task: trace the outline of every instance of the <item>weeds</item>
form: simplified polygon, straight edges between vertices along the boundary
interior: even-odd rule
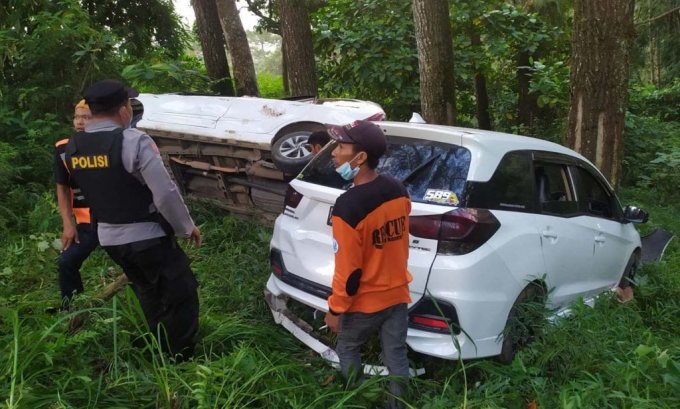
[[[130,289],[103,303],[93,297],[109,279],[113,264],[103,252],[96,252],[83,266],[86,293],[75,298],[73,314],[47,315],[44,308],[57,304],[56,251],[50,243],[56,236],[39,223],[32,234],[12,234],[0,247],[0,393],[0,407],[11,408],[274,408],[361,408],[381,406],[385,396],[385,378],[373,377],[355,389],[346,389],[338,373],[274,323],[261,294],[268,275],[269,228],[219,214],[204,207],[193,209],[205,235],[205,246],[199,250],[186,247],[199,281],[201,302],[199,341],[194,359],[180,364],[169,362],[151,336],[140,337],[147,329],[137,302]],[[534,400],[540,408],[672,408],[680,406],[680,354],[676,335],[680,332],[680,277],[677,273],[680,262],[678,243],[673,241],[662,264],[642,266],[633,302],[620,306],[611,294],[600,297],[592,308],[576,304],[572,315],[540,330],[541,336],[519,351],[510,366],[483,359],[464,363],[433,359],[436,369],[425,377],[412,379],[406,403],[413,408],[524,408]],[[678,209],[645,204],[646,195],[630,190],[623,196],[632,196],[653,215],[650,224],[679,232]],[[88,315],[80,332],[68,332],[71,317]],[[34,213],[41,214],[50,204],[43,204]]]

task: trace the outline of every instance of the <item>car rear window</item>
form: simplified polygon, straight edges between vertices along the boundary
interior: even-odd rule
[[[410,138],[388,137],[388,148],[386,153],[381,159],[377,169],[379,173],[387,174],[403,182],[411,196],[411,201],[418,202],[448,205],[457,205],[463,193],[469,168],[471,157],[470,151],[463,147],[456,145]],[[335,171],[335,166],[331,159],[331,153],[335,146],[335,142],[331,141],[312,161],[297,177],[308,182],[345,190],[351,186],[351,182],[344,181]]]

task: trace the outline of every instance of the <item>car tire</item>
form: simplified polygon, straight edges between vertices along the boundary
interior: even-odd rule
[[[634,252],[631,256],[628,262],[620,280],[617,286],[621,288],[626,288],[630,286],[636,286],[634,281],[640,262],[639,252]]]
[[[312,156],[307,144],[308,137],[312,132],[325,129],[323,125],[311,123],[293,125],[283,129],[280,136],[273,143],[271,152],[274,165],[285,174],[290,175],[297,175],[311,159]]]
[[[532,282],[520,293],[510,310],[502,336],[503,340],[500,354],[496,358],[500,363],[510,364],[514,358],[519,349],[531,343],[537,334],[539,326],[544,322],[544,314],[546,293],[544,288],[540,283]]]

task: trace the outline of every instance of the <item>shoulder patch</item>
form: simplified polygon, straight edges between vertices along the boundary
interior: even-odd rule
[[[339,250],[339,246],[337,241],[334,237],[332,245],[334,254],[338,252]]]

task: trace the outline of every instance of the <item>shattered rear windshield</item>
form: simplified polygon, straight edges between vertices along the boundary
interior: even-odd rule
[[[377,169],[379,173],[390,175],[403,183],[411,196],[413,202],[440,204],[455,206],[462,196],[465,185],[471,158],[470,151],[463,147],[451,144],[408,138],[388,136],[388,148],[386,153],[381,159]],[[331,159],[331,153],[337,143],[333,141],[317,155],[298,177],[302,180],[321,185],[346,190],[351,186],[351,182],[344,181],[335,171],[335,166]]]

